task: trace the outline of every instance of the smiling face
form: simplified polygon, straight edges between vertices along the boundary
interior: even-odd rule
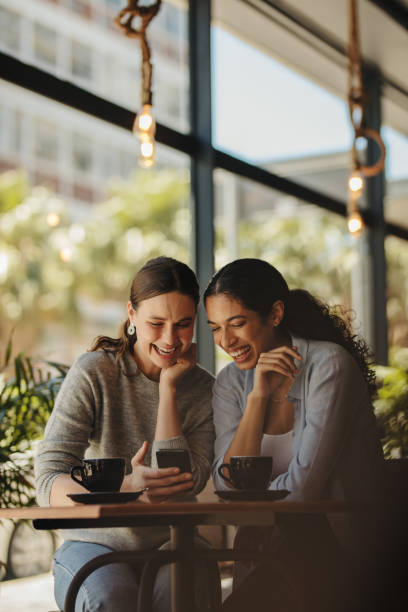
[[[139,368],[150,378],[158,379],[161,369],[168,367],[176,363],[177,359],[188,350],[192,343],[196,310],[194,300],[190,297],[182,294],[177,291],[166,293],[141,301],[137,309],[133,309],[131,302],[128,303],[129,319],[135,324],[137,340],[134,346],[134,355]]]
[[[246,309],[241,303],[225,294],[218,294],[208,297],[205,304],[208,317],[208,322],[213,333],[215,343],[231,356],[238,367],[243,370],[251,369],[256,367],[260,353],[268,351],[278,346],[282,343],[279,338],[275,326],[281,319],[280,306],[273,308],[271,314],[264,322],[255,310]]]

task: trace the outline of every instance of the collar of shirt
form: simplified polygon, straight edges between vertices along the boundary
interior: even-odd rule
[[[292,340],[292,345],[297,347],[297,349],[302,358],[301,360],[296,360],[296,364],[298,371],[293,383],[289,391],[288,395],[288,399],[301,399],[302,382],[303,380],[305,369],[307,356],[309,348],[309,343],[307,339],[297,336],[291,332],[290,333]]]

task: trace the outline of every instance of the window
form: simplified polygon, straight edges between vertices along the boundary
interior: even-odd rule
[[[5,47],[7,51],[15,52],[19,50],[20,42],[20,17],[18,13],[4,7],[0,7],[0,46]]]
[[[58,157],[58,133],[57,126],[45,120],[39,119],[35,119],[35,135],[34,154],[42,160],[56,162]]]
[[[92,51],[89,46],[75,40],[71,40],[71,72],[74,77],[78,77],[82,79],[91,80],[92,76]]]
[[[34,48],[34,54],[36,59],[49,65],[50,66],[57,66],[57,33],[53,30],[38,23],[34,23],[34,40],[33,44]]]
[[[86,137],[74,132],[72,140],[72,161],[74,170],[83,173],[89,173],[92,169],[93,162],[92,153],[92,141],[90,137]]]
[[[382,135],[385,142],[387,152],[386,159],[386,184],[385,207],[385,217],[387,221],[400,225],[408,229],[408,136],[407,136],[385,125],[382,130]]]
[[[212,31],[212,45],[214,60],[213,88],[214,92],[213,111],[214,118],[213,135],[215,146],[256,165],[339,199],[345,199],[349,165],[349,152],[351,145],[351,130],[348,123],[348,110],[345,102],[257,47],[222,28],[213,26]]]
[[[33,125],[33,143],[28,155],[12,157],[17,169],[0,180],[0,201],[9,202],[7,210],[0,215],[0,251],[3,269],[0,314],[3,320],[2,341],[12,326],[18,327],[17,349],[24,338],[24,351],[51,356],[54,350],[59,360],[69,362],[80,352],[89,346],[90,339],[99,333],[116,334],[128,296],[129,283],[137,268],[149,258],[163,253],[189,262],[191,227],[189,209],[189,160],[187,156],[159,145],[157,167],[148,171],[140,169],[137,163],[137,143],[132,134],[93,117],[20,88],[1,84],[0,99],[6,90],[9,108],[24,108],[27,125]],[[10,162],[11,149],[3,152],[2,157]],[[30,138],[25,134],[25,145]]]
[[[408,347],[408,243],[393,236],[388,236],[385,243],[387,266],[387,309],[389,346],[393,347],[397,346]]]

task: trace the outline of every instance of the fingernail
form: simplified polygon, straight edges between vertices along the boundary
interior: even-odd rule
[[[177,474],[181,471],[180,470],[179,468],[174,468],[172,472],[172,473]]]

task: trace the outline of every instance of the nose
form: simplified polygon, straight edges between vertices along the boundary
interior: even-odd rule
[[[177,337],[176,329],[173,326],[169,325],[170,326],[165,326],[163,330],[162,339],[168,346],[172,346],[175,344]]]
[[[233,334],[230,329],[225,328],[221,333],[221,339],[220,346],[225,349],[232,347],[235,342],[235,339]]]

